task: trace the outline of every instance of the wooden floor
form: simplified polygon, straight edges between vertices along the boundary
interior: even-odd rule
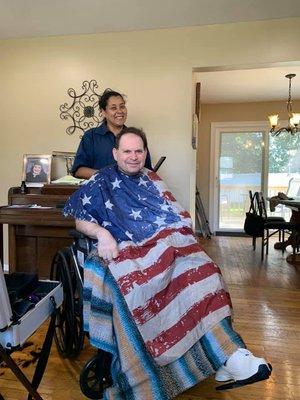
[[[201,244],[207,252],[221,268],[231,294],[234,308],[234,325],[236,329],[242,336],[251,351],[266,358],[273,366],[273,374],[268,381],[222,393],[215,392],[215,382],[213,377],[180,395],[176,400],[215,400],[219,399],[234,400],[296,400],[300,398],[300,266],[294,266],[289,264],[284,260],[288,252],[283,255],[280,251],[272,250],[264,262],[260,263],[260,248],[253,252],[250,239],[246,238],[226,237],[215,237],[210,240],[201,240]],[[86,342],[85,348],[78,359],[74,360],[62,359],[57,353],[55,346],[53,346],[47,369],[39,390],[44,400],[72,400],[85,399],[80,390],[78,383],[78,377],[84,363],[95,353]],[[22,400],[27,398],[25,391],[8,369],[0,368],[0,391],[6,400]],[[43,335],[42,328],[32,338],[32,349],[36,349]],[[34,366],[30,365],[23,370],[29,377]],[[15,357],[20,361],[23,353],[19,354],[15,353]]]

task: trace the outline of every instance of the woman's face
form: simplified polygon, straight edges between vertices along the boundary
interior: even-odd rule
[[[111,96],[108,100],[107,104],[106,109],[102,109],[102,113],[103,115],[106,119],[108,127],[112,126],[113,127],[122,128],[125,123],[127,116],[127,110],[126,105],[124,99],[120,96]]]

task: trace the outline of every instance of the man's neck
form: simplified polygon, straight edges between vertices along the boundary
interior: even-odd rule
[[[143,172],[143,168],[145,167],[142,167],[139,171],[134,173],[130,173],[125,171],[117,165],[117,168],[123,173],[128,176],[138,176]]]

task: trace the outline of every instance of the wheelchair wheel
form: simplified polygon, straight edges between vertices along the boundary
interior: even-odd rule
[[[98,354],[91,358],[85,365],[80,375],[80,387],[83,394],[90,399],[102,399],[103,391],[107,388],[112,385],[112,381],[110,375],[110,359],[108,353],[102,352],[104,351],[99,351]]]
[[[78,283],[78,279],[76,276],[76,270],[74,267],[74,262],[70,248],[66,248],[55,254],[52,264],[50,278],[62,282],[63,290],[63,302],[56,319],[56,325],[54,337],[58,351],[62,356],[67,357],[75,356],[79,353],[83,346],[84,338],[82,304],[82,285]]]
[[[72,280],[73,293],[75,317],[74,322],[74,332],[73,336],[74,344],[74,354],[78,354],[83,348],[85,334],[83,328],[83,284],[82,269],[78,267],[78,264],[72,251],[69,248],[69,254],[68,252],[69,257],[71,278]]]

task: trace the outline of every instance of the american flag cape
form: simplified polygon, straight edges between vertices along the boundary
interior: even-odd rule
[[[191,220],[189,215],[176,201],[157,174],[145,169],[137,176],[129,176],[118,170],[117,165],[102,169],[71,197],[64,211],[66,216],[72,214],[75,218],[100,224],[111,232],[118,242],[120,251],[118,257],[109,263],[108,267],[117,284],[148,351],[158,365],[164,366],[180,358],[205,334],[226,317],[231,316],[231,304],[229,295],[219,269],[199,246],[191,228]]]

